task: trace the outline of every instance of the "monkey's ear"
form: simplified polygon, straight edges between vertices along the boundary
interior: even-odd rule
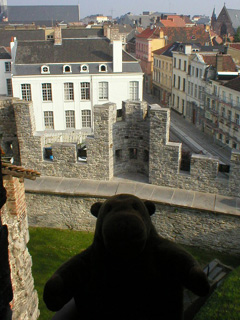
[[[150,216],[154,214],[156,210],[155,204],[153,202],[149,201],[145,201],[144,203],[148,211]]]
[[[102,205],[102,204],[101,202],[97,202],[95,203],[91,206],[91,210],[90,210],[93,216],[98,217],[98,214],[100,209]]]

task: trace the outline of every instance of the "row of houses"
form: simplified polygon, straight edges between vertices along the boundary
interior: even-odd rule
[[[230,148],[239,149],[240,147],[239,119],[240,115],[240,103],[239,68],[230,54],[227,54],[227,47],[221,46],[203,46],[176,42],[153,52],[153,94],[158,97],[161,104],[169,107],[181,114],[201,130],[213,136],[216,142]],[[236,50],[236,43],[233,48]]]

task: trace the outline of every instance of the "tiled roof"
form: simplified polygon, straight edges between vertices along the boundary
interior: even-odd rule
[[[11,55],[5,47],[0,47],[0,59],[11,59]]]
[[[190,42],[201,43],[199,44],[204,45],[211,42],[210,35],[208,31],[205,31],[205,27],[201,25],[200,26],[186,27],[180,27],[176,28],[172,27],[164,27],[160,29],[164,32],[164,35],[168,37],[168,42],[173,42],[177,41],[185,43]]]
[[[185,21],[179,16],[177,15],[169,15],[168,14],[167,19],[162,19],[161,22],[162,24],[163,22],[164,26],[181,27],[185,27],[186,25]],[[169,24],[165,24],[168,20]],[[172,26],[171,24],[172,22]]]
[[[145,38],[147,39],[151,37],[154,33],[156,29],[157,28],[150,29],[152,28],[148,28],[146,29],[139,34],[135,36],[139,38]]]
[[[223,66],[221,71],[232,72],[236,72],[237,70],[236,66],[231,56],[229,55],[224,55],[222,56],[223,60]],[[216,67],[217,65],[217,55],[203,54],[201,54],[202,57],[204,61],[207,65],[212,65],[210,66]]]
[[[231,80],[230,80],[224,84],[224,86],[234,90],[240,92],[240,77],[236,77],[238,78],[235,78]]]
[[[231,48],[233,48],[239,50],[240,50],[240,43],[232,43],[230,44],[229,44]]]
[[[16,177],[25,178],[33,180],[34,180],[41,175],[40,174],[39,172],[34,170],[26,169],[20,166],[12,165],[11,163],[2,161],[2,174],[5,175],[10,175]]]
[[[58,5],[54,6],[48,5],[41,5],[37,6],[8,6],[8,18],[9,22],[30,22],[30,23],[39,21],[40,20],[57,21],[62,22],[60,21],[70,22],[79,21],[79,10],[77,5]]]
[[[167,50],[173,46],[172,42],[171,44],[169,44],[160,49],[153,51],[153,54],[160,55],[167,51]]]
[[[42,63],[48,64],[55,63],[64,63],[97,62],[112,62],[113,58],[113,48],[108,39],[104,38],[85,38],[83,39],[62,39],[62,45],[54,45],[54,41],[19,41],[18,44],[16,58],[15,63],[18,64],[28,64],[26,65]],[[136,59],[127,53],[128,52],[123,51],[123,62],[130,61],[137,61]]]
[[[10,47],[11,37],[16,37],[18,41],[19,40],[45,40],[45,32],[43,29],[31,30],[9,30],[1,29],[0,32],[0,46]]]
[[[229,14],[230,18],[231,19],[233,28],[236,29],[240,26],[240,10],[236,9],[226,9],[228,14]]]
[[[162,25],[165,27],[177,27],[177,24],[172,20],[162,19],[164,20],[161,20]]]

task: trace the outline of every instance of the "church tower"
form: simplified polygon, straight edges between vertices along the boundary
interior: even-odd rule
[[[215,7],[214,7],[211,19],[211,29],[214,30],[215,24],[217,20],[216,14],[215,11]]]

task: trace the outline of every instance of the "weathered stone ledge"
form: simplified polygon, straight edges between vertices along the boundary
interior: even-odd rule
[[[114,179],[110,181],[88,180],[73,178],[65,178],[42,176],[35,181],[27,180],[25,182],[25,186],[26,192],[32,193],[47,194],[88,197],[101,198],[106,198],[115,194],[126,193],[135,195],[145,200],[150,200],[156,203],[201,210],[236,216],[240,216],[240,198],[222,196],[222,195],[206,193],[166,187],[156,186],[151,184],[127,180],[123,179],[119,181]]]

